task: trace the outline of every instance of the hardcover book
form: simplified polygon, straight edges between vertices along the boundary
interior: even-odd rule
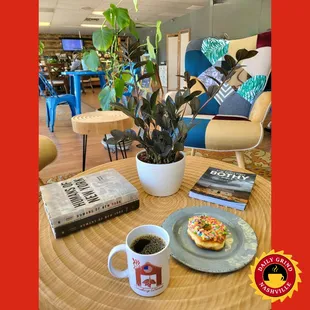
[[[240,210],[244,210],[248,202],[255,180],[256,176],[255,174],[238,172],[210,167],[207,170],[198,181],[191,190],[189,194],[190,197],[234,208]]]
[[[131,204],[138,201],[138,191],[133,185],[114,169],[109,169],[98,172],[73,179],[50,184],[40,187],[42,198],[47,216],[54,234],[55,234],[56,228],[65,226],[71,223],[79,221],[85,224],[89,222],[84,220],[92,217],[92,221],[100,222],[99,218],[105,218],[104,213],[113,214],[110,216],[116,216],[116,208],[124,210],[122,213],[128,212],[135,208],[137,209],[137,202],[132,209]],[[77,228],[72,230],[78,230]]]

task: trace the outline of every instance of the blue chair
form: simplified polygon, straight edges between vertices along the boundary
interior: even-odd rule
[[[133,75],[134,74],[140,76],[141,74],[141,67],[133,69],[133,70],[131,69],[134,67],[135,63],[131,63],[129,64],[124,66],[123,69],[123,70],[127,70],[133,71]],[[134,87],[130,85],[129,85],[126,92],[123,93],[124,96],[130,96],[132,92]],[[129,82],[129,84],[133,84],[134,82],[134,78],[132,77]]]
[[[76,115],[76,99],[74,95],[70,94],[64,94],[58,95],[57,93],[41,72],[39,72],[39,81],[40,79],[39,88],[42,94],[44,90],[45,89],[41,86],[43,85],[48,92],[50,96],[43,95],[46,99],[47,117],[47,127],[48,125],[50,131],[54,133],[54,126],[56,114],[56,107],[61,104],[69,104],[71,110],[72,116],[72,117]]]

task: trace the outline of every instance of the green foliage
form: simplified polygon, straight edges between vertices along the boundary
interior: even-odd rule
[[[106,51],[111,47],[113,40],[113,30],[105,26],[106,27],[102,27],[101,29],[94,32],[93,32],[92,36],[93,44],[96,49],[100,51]]]
[[[44,50],[44,45],[42,41],[39,41],[39,55],[42,55]]]
[[[98,56],[95,50],[92,50],[84,52],[83,57],[83,59],[87,67],[92,71],[96,71],[98,68],[100,64],[100,61]]]
[[[111,101],[114,102],[116,101],[116,93],[115,89],[110,87],[111,86],[106,85],[101,91],[98,96],[100,101],[101,109],[104,110],[110,110],[110,103]]]

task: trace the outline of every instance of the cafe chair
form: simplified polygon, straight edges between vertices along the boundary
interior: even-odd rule
[[[207,79],[210,75],[218,79],[220,74],[214,67],[223,65],[223,56],[227,53],[236,58],[236,51],[243,48],[250,50],[258,50],[258,55],[247,61],[247,65],[241,70],[248,70],[245,81],[240,80],[240,73],[234,81],[232,77],[220,91],[199,113],[195,120],[195,126],[189,131],[184,145],[192,149],[191,155],[195,155],[195,150],[200,149],[209,151],[228,152],[235,152],[237,161],[239,167],[245,168],[243,152],[258,147],[264,137],[264,122],[271,106],[271,93],[266,84],[260,83],[259,91],[249,102],[246,98],[256,92],[248,87],[247,91],[239,92],[242,86],[250,79],[261,77],[266,81],[271,71],[271,32],[266,32],[254,36],[236,40],[229,40],[210,38],[191,40],[188,45],[185,56],[185,70],[190,74],[191,78],[197,80],[190,92],[197,90],[202,91],[198,97],[201,107],[209,98],[200,83],[205,85],[213,83],[212,79]],[[192,117],[192,112],[189,105],[183,115],[185,123],[190,124]],[[165,95],[174,99],[176,91],[170,91]],[[234,83],[240,83],[237,88]],[[255,85],[254,81],[251,85]]]
[[[55,88],[53,89],[60,88],[63,92],[68,93],[68,87],[69,85],[68,78],[61,75],[62,72],[66,71],[65,68],[65,64],[59,63],[51,63],[46,65],[47,70],[48,74],[48,82]]]
[[[46,112],[47,116],[46,117],[47,125],[50,131],[54,133],[54,126],[56,114],[56,109],[58,105],[63,104],[69,104],[71,110],[72,116],[72,117],[76,115],[76,99],[74,95],[70,94],[64,94],[58,95],[54,88],[52,86],[47,80],[41,72],[39,74],[39,78],[42,84],[44,84],[45,88],[48,92],[50,96],[44,95],[46,99]]]

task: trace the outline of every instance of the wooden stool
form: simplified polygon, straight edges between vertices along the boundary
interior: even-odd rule
[[[97,111],[95,112],[90,112],[77,115],[72,118],[72,127],[74,132],[78,133],[83,135],[83,145],[82,170],[85,171],[87,141],[88,134],[100,136],[103,136],[112,131],[110,130],[117,129],[123,131],[129,129],[133,127],[133,120],[127,116],[122,112],[118,111]]]

